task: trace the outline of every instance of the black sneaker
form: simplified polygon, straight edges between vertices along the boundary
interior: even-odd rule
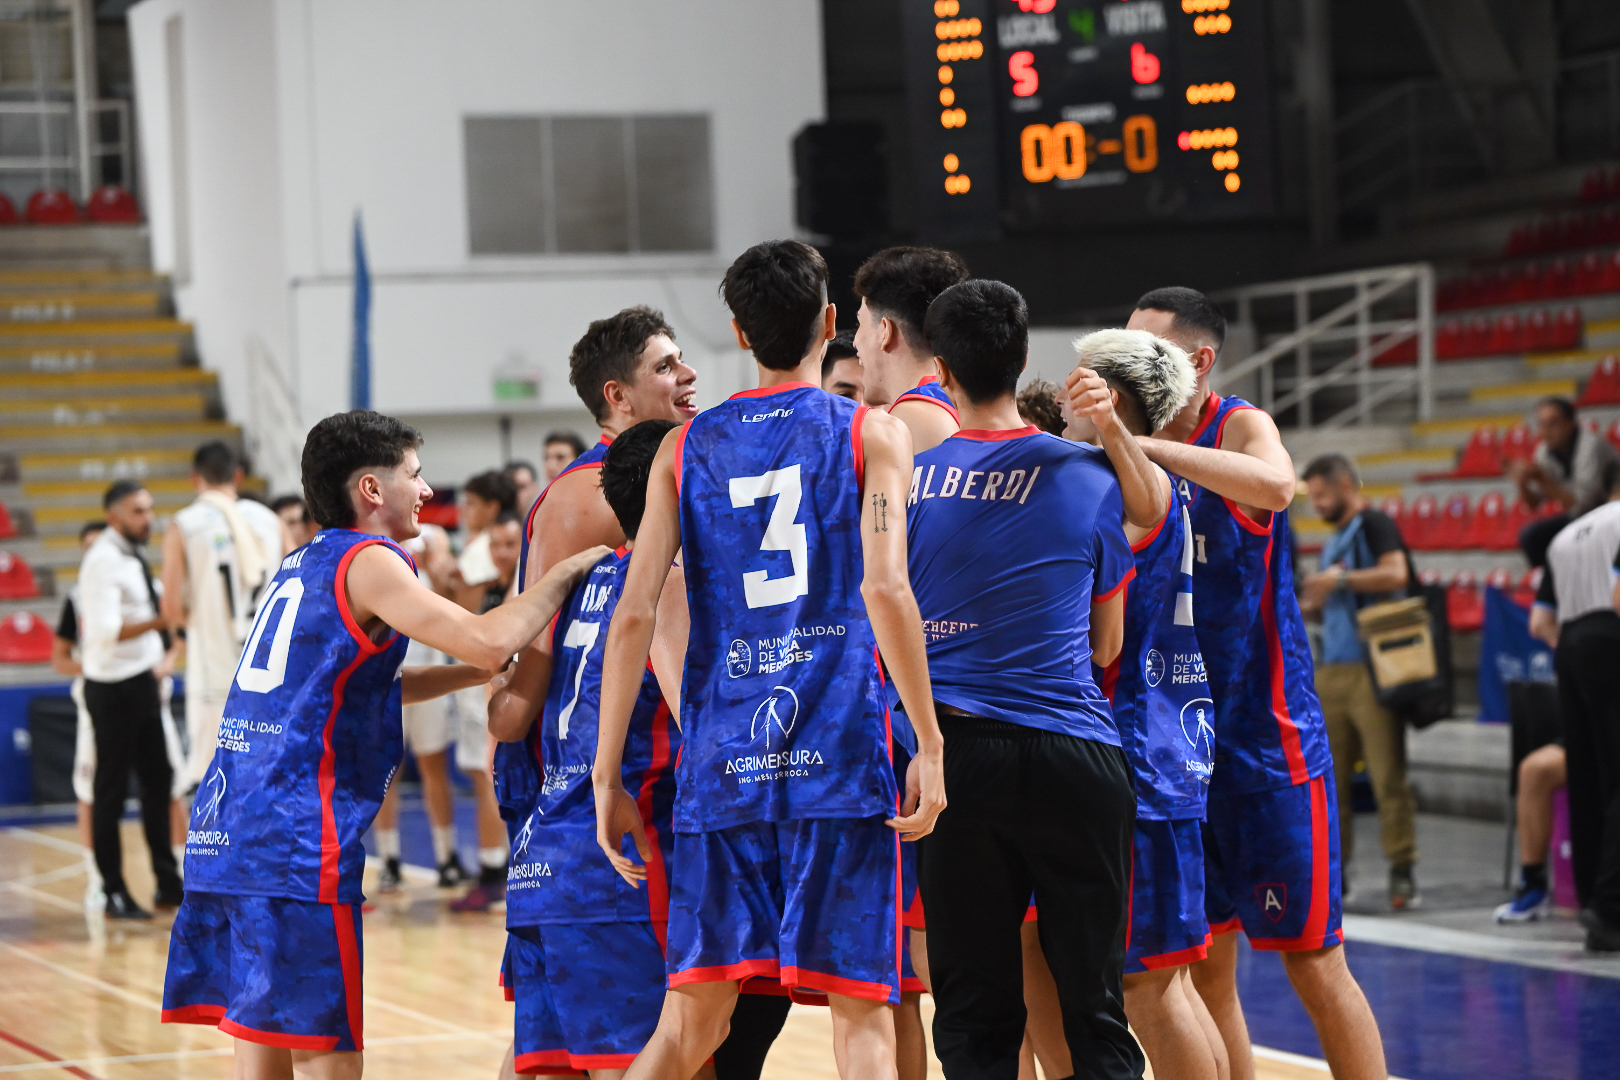
[[[184,891],[182,886],[175,884],[158,890],[154,902],[154,908],[161,910],[176,909],[181,906],[184,898]]]
[[[1606,922],[1597,912],[1590,908],[1583,908],[1579,914],[1579,921],[1587,931],[1586,950],[1590,952],[1620,952],[1620,929]]]
[[[399,857],[386,857],[383,862],[383,866],[378,878],[378,892],[384,894],[393,893],[399,891],[402,885],[401,864]]]
[[[468,881],[470,877],[460,860],[457,852],[452,851],[447,858],[438,868],[439,875],[438,888],[452,888]]]
[[[1422,900],[1416,884],[1412,864],[1393,865],[1390,870],[1389,897],[1391,907],[1396,910],[1407,910],[1418,907]]]
[[[153,917],[151,913],[138,906],[126,889],[107,894],[105,912],[107,918],[117,920],[149,920]]]

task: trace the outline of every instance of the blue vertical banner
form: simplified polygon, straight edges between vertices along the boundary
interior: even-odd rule
[[[351,363],[351,409],[371,409],[371,358],[370,337],[371,283],[361,216],[357,210],[354,220],[353,232],[354,282],[353,311],[353,333]]]
[[[1486,612],[1479,669],[1480,721],[1506,723],[1510,720],[1507,684],[1514,681],[1555,682],[1552,651],[1529,633],[1529,611],[1510,595],[1492,586],[1487,586],[1485,593]]]

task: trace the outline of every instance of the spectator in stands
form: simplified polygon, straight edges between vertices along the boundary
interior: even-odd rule
[[[152,495],[137,482],[122,479],[109,487],[103,499],[109,526],[89,548],[81,563],[79,587],[84,696],[94,729],[97,760],[94,783],[93,835],[96,860],[106,895],[106,914],[113,919],[148,919],[152,916],[134,901],[123,878],[120,824],[131,770],[139,777],[144,831],[157,884],[156,905],[177,907],[183,898],[181,879],[169,838],[169,819],[174,773],[165,745],[160,680],[164,675],[169,641],[155,583],[141,550],[149,539],[155,518]]]
[[[455,600],[471,611],[480,611],[486,586],[498,577],[498,572],[489,554],[489,530],[500,516],[516,511],[516,490],[513,482],[500,472],[491,470],[472,477],[462,489],[463,505],[462,521],[468,536],[457,563],[461,580]]]
[[[1016,401],[1020,416],[1026,423],[1063,438],[1067,424],[1057,385],[1047,380],[1038,379],[1033,381],[1018,394]]]
[[[514,460],[509,462],[502,468],[502,474],[512,483],[515,490],[515,510],[521,516],[525,515],[538,498],[542,490],[538,472],[533,464],[524,460]]]
[[[1335,764],[1344,866],[1350,866],[1355,837],[1350,796],[1354,762],[1365,759],[1379,808],[1383,847],[1390,866],[1388,901],[1396,909],[1412,907],[1420,901],[1413,870],[1417,859],[1415,803],[1407,777],[1407,754],[1404,722],[1379,703],[1358,631],[1357,611],[1364,605],[1401,597],[1414,585],[1410,556],[1396,522],[1366,502],[1355,466],[1342,454],[1327,454],[1312,460],[1303,476],[1317,514],[1336,528],[1320,557],[1320,570],[1303,578],[1300,603],[1307,614],[1321,619],[1324,629],[1321,661],[1316,667],[1316,684],[1328,727]]]
[[[1620,952],[1620,695],[1615,688],[1615,667],[1620,651],[1620,590],[1614,574],[1620,569],[1620,462],[1610,464],[1604,477],[1608,501],[1575,520],[1555,537],[1547,548],[1545,572],[1531,616],[1531,632],[1554,646],[1565,748],[1573,867],[1588,951]]]
[[[586,451],[585,442],[576,434],[570,431],[553,431],[545,438],[543,463],[548,483],[553,480],[577,458]]]
[[[864,371],[854,344],[853,331],[846,331],[839,334],[829,343],[823,358],[821,371],[822,388],[830,393],[860,402],[864,393]]]
[[[307,544],[314,535],[316,528],[310,517],[305,501],[301,496],[291,494],[278,497],[269,506],[282,521],[286,529],[291,551]]]
[[[1548,544],[1570,521],[1591,511],[1606,501],[1605,470],[1620,459],[1620,454],[1605,437],[1582,429],[1573,404],[1568,398],[1548,397],[1538,403],[1536,414],[1541,442],[1531,462],[1509,462],[1508,471],[1517,484],[1521,498],[1534,510],[1549,501],[1561,503],[1565,511],[1533,522],[1522,530],[1519,543],[1532,567],[1544,566]]]
[[[1499,906],[1494,913],[1497,923],[1534,921],[1548,917],[1551,911],[1551,887],[1546,865],[1553,828],[1555,792],[1567,784],[1567,755],[1561,738],[1525,755],[1519,766],[1516,811],[1521,852],[1521,875],[1513,900]],[[1555,616],[1550,623],[1556,629]]]

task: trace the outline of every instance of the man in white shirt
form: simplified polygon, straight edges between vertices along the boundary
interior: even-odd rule
[[[140,780],[143,826],[157,883],[156,905],[164,907],[178,906],[182,898],[181,878],[169,840],[169,803],[174,774],[166,753],[159,680],[168,640],[155,584],[142,552],[154,524],[153,497],[137,482],[122,479],[108,489],[103,499],[110,527],[88,548],[81,565],[79,583],[84,699],[95,729],[97,761],[94,785],[93,833],[96,861],[104,884],[107,916],[118,919],[143,919],[152,917],[131,898],[123,877],[119,825],[131,770]]]
[[[164,538],[162,612],[171,630],[184,630],[186,642],[186,718],[188,745],[184,786],[189,789],[201,783],[215,751],[225,703],[264,588],[290,548],[282,520],[269,507],[237,496],[239,465],[235,452],[224,441],[212,441],[197,448],[191,473],[198,499],[174,515]]]

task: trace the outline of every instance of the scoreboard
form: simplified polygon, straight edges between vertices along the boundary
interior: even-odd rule
[[[1264,0],[903,0],[908,105],[916,157],[918,211],[923,234],[943,239],[1158,221],[1228,220],[1265,215],[1273,211],[1272,115]]]

